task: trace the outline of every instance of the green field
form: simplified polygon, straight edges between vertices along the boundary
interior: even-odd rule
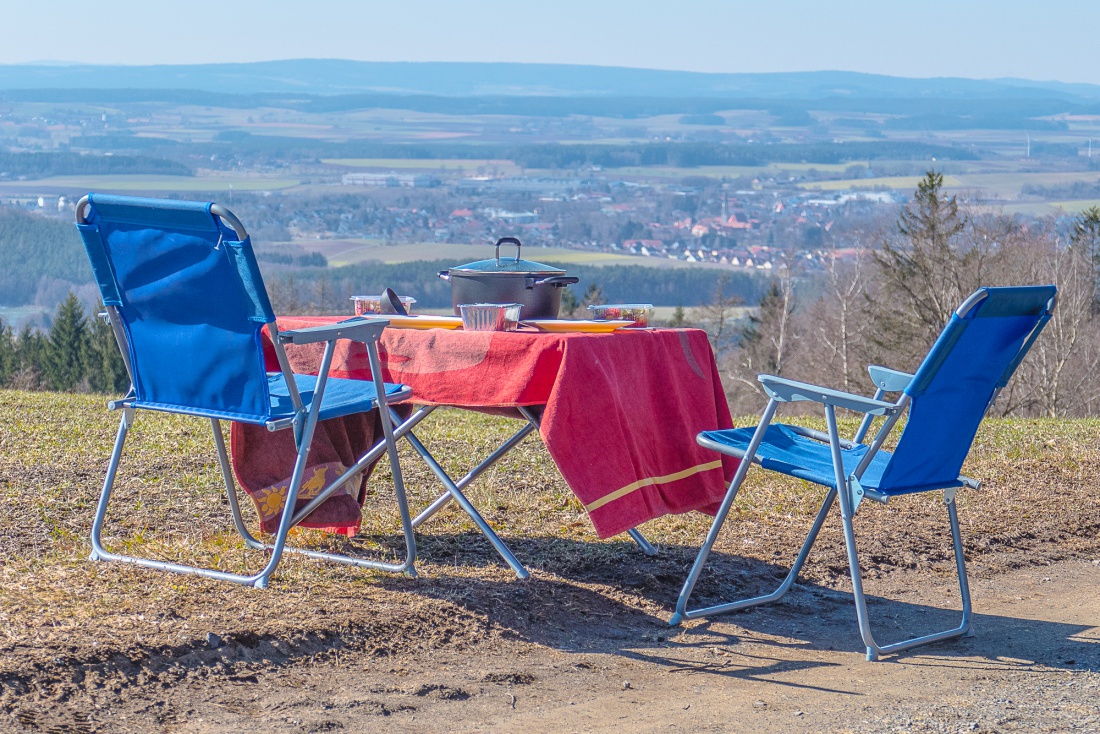
[[[443,243],[386,244],[378,240],[300,240],[289,244],[322,253],[334,267],[370,261],[377,261],[389,264],[425,260],[429,261],[444,260],[453,261],[456,265],[494,257],[494,247],[487,243],[478,245]],[[659,258],[651,258],[559,248],[533,247],[523,247],[522,258],[530,260],[566,264],[601,265],[638,265],[654,267],[701,267],[699,265]],[[502,256],[514,257],[514,249],[509,247],[502,250]],[[279,244],[270,244],[268,248],[276,248]]]
[[[322,163],[354,168],[419,171],[449,171],[476,172],[480,169],[496,171],[504,175],[518,175],[521,169],[511,161],[500,159],[406,159],[384,158],[351,158],[347,159],[322,159]]]
[[[33,180],[0,183],[0,190],[32,191],[36,192],[77,189],[84,191],[118,191],[123,192],[146,191],[169,192],[189,192],[258,191],[287,189],[299,185],[299,180],[276,178],[215,177],[196,177],[157,175],[89,175],[85,176],[59,176]]]
[[[800,184],[801,188],[808,190],[829,191],[838,191],[854,189],[879,189],[912,190],[916,188],[918,182],[923,180],[924,176],[896,176],[888,177],[833,180]],[[956,188],[963,185],[957,177],[949,175],[944,177],[944,186]]]

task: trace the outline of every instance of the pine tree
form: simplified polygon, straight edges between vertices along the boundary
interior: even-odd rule
[[[678,304],[668,322],[668,327],[673,328],[683,328],[686,324],[686,315],[682,304]]]
[[[884,240],[874,254],[881,285],[880,292],[887,295],[871,305],[874,327],[870,332],[872,341],[887,353],[906,359],[919,357],[937,336],[963,298],[985,283],[983,278],[997,247],[996,243],[966,239],[973,232],[969,222],[954,196],[948,196],[943,192],[944,180],[942,174],[931,169],[919,183],[913,197],[901,211],[896,227],[896,236]],[[915,366],[902,363],[899,368]]]
[[[563,318],[570,319],[575,319],[580,304],[571,286],[567,286],[562,289],[561,298],[560,313]]]
[[[129,385],[129,378],[112,328],[110,324],[98,318],[90,319],[85,355],[86,378],[91,390],[102,393],[117,394],[125,392]]]
[[[1079,249],[1091,264],[1093,271],[1093,313],[1100,312],[1100,207],[1094,206],[1081,211],[1074,220],[1071,238],[1071,246]]]
[[[8,385],[13,375],[18,369],[18,359],[14,334],[11,327],[0,322],[0,386]]]
[[[30,390],[39,389],[41,382],[41,367],[45,345],[45,341],[42,336],[28,325],[24,325],[15,343],[15,367],[10,382],[12,387],[16,389]]]
[[[88,329],[84,309],[76,295],[71,290],[65,301],[59,306],[47,335],[42,353],[41,370],[43,380],[47,389],[62,391],[72,391],[84,386],[85,368],[85,357],[87,349]]]
[[[603,305],[606,301],[602,289],[597,283],[591,283],[582,298],[581,303],[584,307],[595,305]]]

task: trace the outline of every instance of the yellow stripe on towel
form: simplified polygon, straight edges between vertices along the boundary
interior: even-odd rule
[[[698,465],[664,476],[641,479],[585,505],[586,510],[590,513],[611,502],[621,498],[643,487],[668,483],[680,480],[701,472],[722,468],[722,460],[715,461]]]

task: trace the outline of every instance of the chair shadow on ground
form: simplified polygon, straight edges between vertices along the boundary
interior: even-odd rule
[[[670,628],[667,623],[697,548],[685,546],[662,546],[657,557],[647,557],[629,540],[593,543],[550,537],[505,538],[519,559],[536,573],[529,581],[517,581],[484,539],[473,533],[461,534],[423,534],[417,537],[425,572],[416,580],[384,578],[382,586],[447,601],[487,617],[505,636],[569,652],[611,653],[676,669],[733,677],[754,677],[842,663],[821,660],[823,650],[847,652],[862,659],[865,650],[859,635],[851,593],[801,579],[779,602],[688,624],[685,628]],[[915,665],[1024,670],[1037,666],[1074,671],[1100,671],[1100,638],[1085,632],[1092,627],[981,613],[979,599],[973,619],[974,636],[918,648],[884,659]],[[943,590],[944,608],[868,595],[873,630],[882,643],[958,625],[958,591],[953,581],[928,573],[928,587]],[[772,591],[786,575],[786,567],[728,553],[714,552],[691,605],[703,605]],[[699,663],[699,653],[708,649],[723,651],[723,661]],[[488,566],[498,566],[502,572],[484,577]],[[877,584],[873,580],[866,583],[873,594]]]

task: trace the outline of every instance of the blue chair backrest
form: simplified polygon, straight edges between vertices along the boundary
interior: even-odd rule
[[[911,401],[908,419],[896,449],[880,480],[879,490],[888,493],[903,493],[950,486],[957,480],[980,423],[995,393],[1006,384],[1050,317],[1056,291],[1054,286],[983,288],[968,299],[965,312],[954,314],[905,390]]]
[[[211,212],[211,204],[91,194],[83,224],[78,224],[105,305],[117,307],[128,343],[131,371],[138,403],[169,410],[178,409],[262,424],[271,412],[260,334],[262,326],[275,320],[247,235],[242,242],[233,229]]]

